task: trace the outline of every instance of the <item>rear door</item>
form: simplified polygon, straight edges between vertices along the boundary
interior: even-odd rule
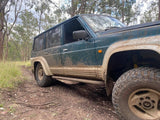
[[[49,66],[52,72],[52,73],[57,74],[59,74],[59,72],[57,72],[56,68],[62,67],[61,54],[61,45],[62,41],[61,43],[62,35],[61,31],[62,27],[60,26],[57,27],[53,29],[51,29],[44,34],[46,34],[45,41],[46,45],[46,49],[44,51],[44,58],[46,59]],[[62,70],[61,72],[63,72]]]

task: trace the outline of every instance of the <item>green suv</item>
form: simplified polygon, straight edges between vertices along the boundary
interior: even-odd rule
[[[33,48],[31,56],[31,60],[33,72],[38,85],[42,87],[49,86],[57,80],[77,81],[80,82],[100,85],[105,84],[106,88],[106,92],[108,96],[112,95],[112,99],[113,105],[120,119],[131,120],[156,120],[160,119],[160,21],[138,25],[132,26],[126,26],[115,18],[103,15],[85,14],[76,16],[61,23],[40,34],[34,38]]]

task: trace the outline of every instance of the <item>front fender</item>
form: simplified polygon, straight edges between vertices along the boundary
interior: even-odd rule
[[[113,44],[109,47],[105,53],[102,66],[101,68],[103,81],[104,79],[106,82],[107,76],[106,78],[107,74],[108,64],[110,59],[112,55],[118,52],[126,51],[135,50],[151,50],[156,52],[160,54],[160,35],[156,36],[152,36],[148,37],[140,38],[124,41],[117,42]]]

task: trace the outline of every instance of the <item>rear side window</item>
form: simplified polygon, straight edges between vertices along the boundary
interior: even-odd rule
[[[35,39],[34,46],[34,50],[37,51],[44,49],[44,35],[45,34],[41,35],[36,38]]]
[[[57,46],[61,44],[61,26],[57,27],[46,32],[46,46],[47,48]]]
[[[35,38],[34,43],[34,51],[37,51],[42,50],[46,48],[57,46],[61,44],[61,26],[60,26],[58,27],[57,27],[46,32],[39,36]]]

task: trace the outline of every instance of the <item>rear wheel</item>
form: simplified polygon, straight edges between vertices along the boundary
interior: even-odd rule
[[[112,95],[113,105],[116,111],[120,117],[121,119],[130,120],[156,120],[160,119],[160,72],[158,69],[148,68],[138,68],[129,71],[123,74],[117,81],[114,87]]]
[[[33,74],[35,74],[35,78],[37,82],[37,84],[41,87],[46,87],[51,85],[55,82],[54,78],[53,80],[51,76],[47,76],[44,71],[42,66],[39,62],[36,67],[35,73]]]

